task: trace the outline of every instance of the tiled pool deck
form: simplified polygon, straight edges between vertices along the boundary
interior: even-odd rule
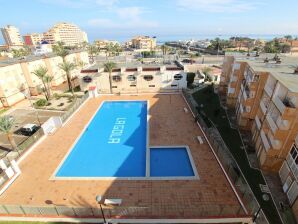
[[[106,198],[121,198],[125,207],[146,207],[131,215],[136,218],[191,218],[230,217],[245,215],[243,210],[207,143],[199,144],[195,136],[202,135],[190,112],[185,113],[183,109],[186,105],[181,95],[143,95],[141,96],[106,96],[88,100],[84,106],[76,113],[66,125],[58,130],[52,135],[47,137],[26,159],[21,162],[20,166],[22,173],[17,179],[0,198],[0,204],[45,206],[47,200],[51,200],[55,205],[76,206],[96,206],[95,195],[102,195]],[[189,145],[200,179],[196,180],[139,181],[129,180],[50,180],[51,176],[61,161],[103,100],[148,100],[150,107],[149,113],[150,117],[149,124],[150,129],[149,144],[153,146],[166,145]]]

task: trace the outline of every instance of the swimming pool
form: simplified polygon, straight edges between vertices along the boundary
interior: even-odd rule
[[[189,156],[191,157],[189,149],[181,147],[179,151],[176,147],[173,151],[170,147],[155,147],[149,148],[147,138],[148,134],[147,119],[147,101],[104,101],[92,119],[74,145],[58,167],[54,175],[54,179],[116,179],[137,179],[160,178],[165,177],[169,178],[174,177],[198,177],[194,171],[195,167]],[[177,163],[182,165],[177,168]],[[175,166],[176,169],[170,168]],[[165,170],[160,172],[157,170]],[[151,160],[151,155],[154,160]]]

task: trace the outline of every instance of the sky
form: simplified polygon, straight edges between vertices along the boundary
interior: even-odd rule
[[[89,41],[93,41],[96,39],[112,39],[120,41],[125,41],[135,35],[143,35],[156,36],[158,40],[188,39],[192,38],[196,39],[219,36],[220,37],[237,35],[262,37],[276,35],[283,35],[290,34],[296,36],[298,35],[298,15],[297,11],[298,5],[298,0],[177,0],[25,0],[0,0],[0,4],[2,9],[0,15],[0,27],[10,24],[19,28],[21,35],[33,32],[45,32],[57,22],[71,22],[77,25],[88,34]],[[0,43],[4,43],[1,34]]]

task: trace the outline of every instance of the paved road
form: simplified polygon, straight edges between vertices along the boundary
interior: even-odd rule
[[[7,114],[9,116],[13,116],[15,120],[15,124],[13,130],[14,133],[13,136],[16,143],[19,144],[21,143],[29,137],[25,136],[18,134],[18,130],[23,126],[26,124],[30,123],[37,124],[37,125],[42,124],[50,118],[50,117],[55,116],[60,116],[64,113],[63,112],[53,111],[37,110],[27,109],[17,109]],[[6,135],[1,133],[0,136],[0,156],[7,153],[7,152],[11,150],[11,146],[8,140]]]

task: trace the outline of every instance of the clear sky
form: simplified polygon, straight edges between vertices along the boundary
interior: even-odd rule
[[[155,36],[159,39],[177,39],[213,36],[238,35],[283,35],[287,34],[298,35],[298,0],[0,0],[1,9],[0,20],[0,27],[10,24],[17,26],[20,30],[21,34],[32,32],[43,32],[50,28],[54,23],[62,21],[75,23],[82,29],[88,33],[89,40],[105,38],[121,40],[129,39],[132,35],[141,34]]]

